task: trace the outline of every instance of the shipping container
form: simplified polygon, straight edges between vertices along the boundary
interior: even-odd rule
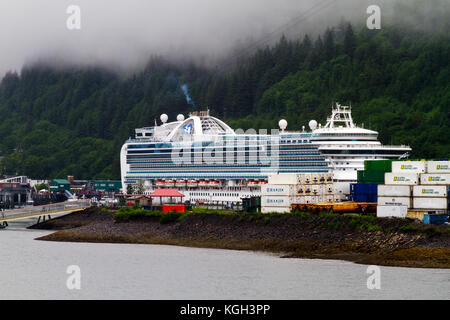
[[[261,213],[288,213],[291,211],[291,207],[263,207],[265,206],[261,207]]]
[[[424,211],[408,210],[407,216],[408,218],[417,219],[421,221],[425,220],[424,219],[424,215],[429,213],[427,212],[429,211]]]
[[[377,201],[377,195],[375,194],[352,194],[350,195],[350,199],[351,201],[360,202],[365,202],[376,203]]]
[[[450,186],[438,185],[421,185],[417,186],[413,186],[413,196],[416,197],[448,197],[450,188]]]
[[[372,171],[391,172],[392,170],[392,160],[365,160],[364,163],[364,167],[366,171]]]
[[[413,207],[414,209],[437,210],[447,210],[449,205],[449,199],[445,197],[440,198],[434,197],[415,197],[417,198],[413,198]]]
[[[377,194],[377,184],[368,184],[356,183],[352,183],[350,186],[350,193],[353,194]]]
[[[408,210],[407,206],[396,205],[392,206],[388,206],[378,205],[377,208],[377,217],[395,217],[404,218],[407,216]]]
[[[277,185],[267,184],[261,186],[261,193],[263,196],[266,195],[287,196],[294,196],[297,192],[297,187],[294,185]]]
[[[334,194],[334,185],[332,184],[322,184],[320,190],[321,194],[325,195]]]
[[[382,184],[384,184],[385,172],[381,171],[366,170],[362,171],[357,171],[357,179],[358,183]]]
[[[378,185],[378,197],[410,197],[411,195],[411,186],[407,185]]]
[[[395,173],[401,172],[401,173],[405,172],[418,173],[425,173],[426,171],[426,161],[395,161],[393,162],[392,163],[392,172]]]
[[[440,173],[436,173],[434,174],[421,174],[420,179],[422,185],[450,185],[450,173],[446,173],[438,174]]]
[[[427,161],[427,173],[450,173],[450,161]]]
[[[298,184],[297,178],[298,180],[298,178],[297,174],[293,173],[284,173],[280,174],[276,174],[268,175],[268,184],[277,185],[294,185]]]
[[[443,224],[449,221],[449,215],[447,214],[425,214],[423,220],[424,224],[434,224],[438,225]]]
[[[320,185],[316,184],[312,184],[314,185],[311,185],[311,194],[314,195],[319,195],[320,193]]]
[[[292,205],[290,204],[294,202],[295,197],[285,196],[264,196],[264,194],[261,198],[261,206],[267,207],[265,206],[282,207],[286,207]]]
[[[380,205],[383,206],[400,205],[405,206],[408,208],[412,208],[412,198],[410,197],[378,197],[377,202],[380,207]]]
[[[303,174],[301,180],[302,180],[302,184],[311,184],[312,182],[312,174]]]
[[[385,173],[385,184],[392,185],[418,185],[419,183],[419,174],[417,173],[408,173],[404,172],[402,173]]]

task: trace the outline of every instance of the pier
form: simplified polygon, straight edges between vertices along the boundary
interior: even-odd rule
[[[38,218],[38,222],[47,218],[45,217],[51,218],[51,215],[59,214],[64,213],[70,213],[76,211],[85,209],[92,206],[90,200],[80,200],[76,201],[72,201],[60,203],[39,206],[27,207],[19,209],[7,210],[0,212],[0,227],[6,227],[9,221],[31,218],[35,217]]]

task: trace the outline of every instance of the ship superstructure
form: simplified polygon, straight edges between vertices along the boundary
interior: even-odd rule
[[[378,132],[362,128],[355,125],[351,113],[351,107],[336,104],[332,109],[332,112],[324,126],[318,125],[314,120],[310,121],[310,127],[312,131],[311,142],[318,146],[320,153],[325,156],[334,175],[334,182],[340,194],[349,194],[349,184],[357,181],[357,170],[364,170],[364,161],[378,159],[395,159],[408,157],[412,149],[408,146],[402,145],[398,146],[382,145],[378,138]]]
[[[170,123],[166,114],[161,115],[161,125],[136,129],[135,137],[126,141],[121,150],[121,171],[124,190],[130,185],[135,186],[141,184],[147,194],[160,187],[176,187],[186,196],[185,200],[211,202],[240,202],[241,198],[260,195],[261,185],[267,183],[268,174],[284,173],[333,172],[337,188],[336,193],[344,199],[350,183],[356,181],[356,171],[363,168],[364,159],[376,159],[397,158],[408,153],[411,149],[405,146],[382,146],[377,139],[377,132],[356,127],[353,122],[350,108],[336,105],[324,128],[315,121],[310,121],[311,132],[302,131],[294,132],[286,131],[287,123],[284,119],[279,122],[280,130],[265,132],[234,130],[222,121],[210,115],[208,111],[192,112],[186,120],[183,115],[178,115],[176,121]]]

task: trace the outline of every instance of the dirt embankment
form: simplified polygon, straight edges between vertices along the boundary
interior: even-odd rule
[[[448,226],[431,227],[401,219],[376,219],[367,224],[364,219],[347,216],[295,215],[294,214],[265,216],[253,214],[237,215],[203,214],[190,214],[180,221],[162,225],[157,217],[146,217],[118,223],[114,221],[112,212],[104,212],[97,208],[91,208],[80,212],[74,213],[33,226],[33,229],[60,230],[52,234],[39,238],[41,240],[88,242],[131,243],[162,244],[240,250],[251,250],[273,252],[285,257],[340,259],[362,263],[394,266],[450,268],[450,235]]]

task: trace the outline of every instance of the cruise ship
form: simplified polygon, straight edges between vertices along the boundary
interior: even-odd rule
[[[222,121],[210,115],[209,111],[192,112],[187,119],[181,114],[177,116],[176,121],[169,122],[166,114],[160,115],[161,125],[135,129],[135,137],[128,139],[122,147],[120,157],[121,165],[122,184],[125,192],[128,185],[140,185],[146,195],[157,188],[178,188],[185,196],[185,200],[193,202],[241,202],[242,198],[261,195],[261,185],[268,183],[268,175],[280,173],[333,173],[336,199],[345,200],[349,194],[350,183],[355,182],[357,178],[357,170],[363,170],[365,159],[387,159],[407,157],[412,148],[405,146],[384,146],[377,140],[378,132],[357,127],[354,123],[351,114],[351,108],[337,104],[332,109],[332,113],[323,127],[314,120],[309,121],[310,131],[306,131],[304,126],[301,131],[287,131],[287,122],[283,119],[279,121],[280,129],[258,132],[254,130],[234,130]]]

